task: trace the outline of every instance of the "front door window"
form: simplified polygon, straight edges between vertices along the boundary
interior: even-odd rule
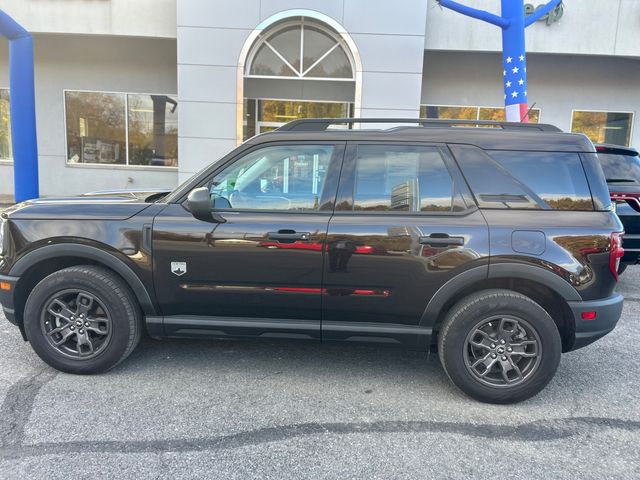
[[[261,148],[250,153],[212,178],[208,185],[213,207],[217,209],[288,211],[313,211],[319,209],[328,169],[335,150],[334,145],[299,145],[295,146],[274,146]]]

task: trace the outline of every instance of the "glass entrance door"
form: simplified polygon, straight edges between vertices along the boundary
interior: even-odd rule
[[[326,102],[260,99],[245,99],[244,140],[258,134],[274,130],[288,122],[301,118],[342,118],[352,116],[353,104],[346,102]]]

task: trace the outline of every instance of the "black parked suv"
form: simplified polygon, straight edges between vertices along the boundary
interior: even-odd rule
[[[619,269],[620,274],[630,265],[637,264],[640,260],[640,157],[638,151],[632,148],[609,145],[597,145],[596,149],[606,178],[613,204],[625,230],[623,246],[625,251]]]
[[[621,313],[623,298],[615,292],[623,226],[612,209],[607,186],[593,145],[584,136],[563,133],[553,126],[482,122],[372,119],[296,120],[277,130],[253,138],[170,193],[154,195],[146,204],[133,196],[38,200],[19,204],[1,214],[0,299],[6,315],[44,361],[61,371],[84,374],[106,371],[126,358],[134,349],[144,328],[151,337],[285,338],[329,342],[353,342],[437,350],[447,374],[460,389],[478,400],[499,403],[517,402],[536,394],[551,380],[558,366],[561,353],[583,347],[613,330]],[[335,129],[333,124],[376,123],[407,123],[387,130]]]

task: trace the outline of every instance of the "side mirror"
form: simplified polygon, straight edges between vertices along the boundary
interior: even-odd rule
[[[220,223],[227,222],[221,215],[212,212],[212,208],[210,194],[208,188],[204,187],[193,189],[188,195],[187,202],[188,207],[191,213],[196,219],[207,222]]]

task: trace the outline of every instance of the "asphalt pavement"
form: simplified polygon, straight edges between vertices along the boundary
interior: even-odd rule
[[[622,276],[619,289],[627,298],[622,319],[614,332],[589,347],[564,355],[553,382],[537,397],[513,406],[491,406],[468,399],[449,383],[436,356],[398,350],[336,345],[145,339],[129,359],[105,375],[77,376],[60,373],[43,364],[13,326],[0,315],[0,478],[171,478],[275,478],[415,478],[640,479],[640,267],[632,267]]]

